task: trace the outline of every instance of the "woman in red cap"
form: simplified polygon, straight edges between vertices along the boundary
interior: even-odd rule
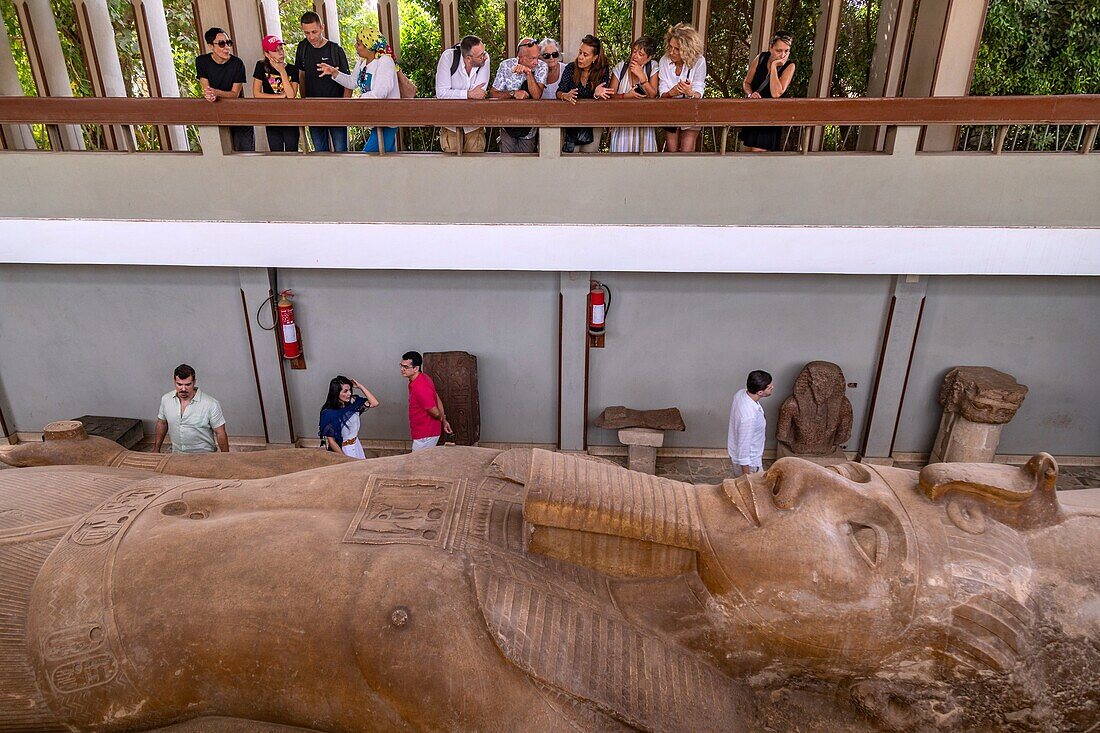
[[[299,71],[294,65],[286,63],[284,45],[283,41],[276,36],[268,35],[263,38],[262,45],[264,58],[257,62],[253,75],[253,96],[257,98],[294,99],[298,96],[298,85]],[[298,152],[300,131],[298,127],[266,126],[266,132],[270,150],[274,152]]]

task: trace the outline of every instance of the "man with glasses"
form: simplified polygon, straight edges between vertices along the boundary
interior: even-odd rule
[[[519,42],[516,57],[503,60],[499,67],[490,92],[490,97],[498,99],[540,99],[543,87],[546,82],[548,67],[539,57],[540,53],[539,43],[533,38],[524,38]],[[501,131],[501,153],[535,153],[537,129],[533,127],[521,128],[504,127]]]
[[[241,59],[232,53],[233,42],[222,28],[212,27],[205,32],[204,39],[211,52],[196,57],[195,65],[197,78],[202,88],[204,97],[211,102],[216,102],[222,98],[238,98],[242,96],[246,77],[245,67]],[[254,127],[250,126],[231,126],[233,150],[237,152],[255,151]]]
[[[402,357],[400,367],[402,376],[409,380],[409,420],[413,452],[436,446],[442,433],[452,434],[451,426],[447,420],[441,400],[430,377],[422,372],[423,357],[418,351],[408,351]]]
[[[486,99],[490,78],[490,58],[480,38],[468,34],[457,44],[442,53],[438,62],[435,78],[435,95],[437,99]],[[441,127],[440,132],[440,143],[442,151],[450,153],[459,151],[460,147],[462,152],[484,152],[486,145],[486,136],[484,127],[463,127],[464,136],[460,136],[455,128]]]

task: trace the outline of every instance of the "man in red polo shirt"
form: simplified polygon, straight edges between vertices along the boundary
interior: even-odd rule
[[[451,433],[451,426],[447,420],[441,400],[430,377],[422,372],[423,357],[419,352],[411,351],[404,354],[400,365],[402,376],[409,380],[409,420],[413,451],[423,450],[437,445],[442,432]]]

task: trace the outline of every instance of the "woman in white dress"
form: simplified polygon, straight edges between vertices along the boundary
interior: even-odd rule
[[[365,409],[379,407],[380,401],[358,381],[339,375],[331,380],[327,400],[320,412],[319,433],[323,447],[334,452],[341,452],[348,456],[361,459],[366,457],[358,436],[361,422],[360,415]],[[358,389],[364,396],[353,395],[352,388]]]
[[[705,60],[702,54],[703,42],[698,32],[689,24],[681,23],[668,28],[665,38],[665,54],[659,61],[659,92],[661,98],[678,99],[699,99],[703,97],[707,69]],[[694,152],[701,128],[695,127],[664,128],[667,152]]]
[[[656,98],[658,94],[658,65],[653,60],[656,50],[656,41],[648,37],[641,37],[632,43],[630,59],[621,62],[613,69],[611,86],[615,91],[612,98],[621,99],[635,99]],[[610,152],[656,152],[656,140],[654,128],[614,128],[611,133]]]

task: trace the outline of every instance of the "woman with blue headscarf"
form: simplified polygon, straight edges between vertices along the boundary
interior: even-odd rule
[[[366,457],[358,437],[361,422],[360,415],[365,409],[379,407],[380,401],[358,381],[339,375],[331,380],[327,400],[320,412],[319,427],[319,435],[323,446],[328,450],[361,459]],[[365,397],[353,395],[352,391],[353,387],[362,392]]]
[[[357,33],[355,46],[359,61],[350,73],[343,73],[337,68],[323,63],[318,66],[321,73],[329,75],[340,84],[365,99],[400,99],[400,90],[393,50],[379,30],[364,28]],[[386,152],[396,152],[396,127],[381,128]],[[374,127],[371,131],[362,152],[379,152],[378,132],[380,128]]]

